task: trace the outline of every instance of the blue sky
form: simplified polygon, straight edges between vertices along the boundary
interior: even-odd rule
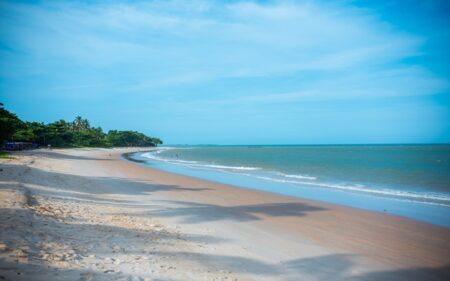
[[[450,142],[450,92],[449,47],[450,5],[443,1],[194,1],[80,1],[74,2],[52,1],[0,1],[0,100],[7,108],[26,120],[48,122],[63,118],[69,120],[80,114],[104,129],[132,129],[162,138],[167,144],[269,144]]]

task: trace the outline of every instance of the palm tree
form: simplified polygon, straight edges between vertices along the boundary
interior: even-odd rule
[[[90,127],[89,121],[87,119],[83,119],[81,116],[77,116],[73,122],[73,129],[76,131],[80,131],[89,129]]]

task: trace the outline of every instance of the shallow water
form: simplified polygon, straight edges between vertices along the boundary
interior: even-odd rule
[[[165,147],[156,151],[137,154],[133,157],[144,160],[144,164],[164,170],[250,188],[335,203],[382,212],[387,212],[450,227],[450,145],[341,145],[339,146],[208,146],[186,147]]]

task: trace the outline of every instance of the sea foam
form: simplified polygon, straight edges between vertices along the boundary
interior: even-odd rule
[[[412,201],[427,204],[438,205],[450,207],[450,198],[447,194],[431,193],[396,190],[385,188],[380,188],[370,187],[359,184],[340,184],[321,181],[316,177],[308,175],[298,174],[287,174],[280,172],[269,171],[265,170],[260,167],[221,165],[213,163],[209,163],[171,158],[161,157],[158,155],[164,151],[177,148],[166,147],[152,152],[143,153],[141,156],[148,159],[165,162],[170,164],[181,165],[189,168],[227,172],[255,178],[262,180],[286,184],[294,185],[298,187],[307,186],[321,188],[330,188],[337,190],[369,194],[380,196]]]

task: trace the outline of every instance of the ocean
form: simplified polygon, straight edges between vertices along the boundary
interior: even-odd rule
[[[450,145],[293,145],[291,146],[200,146],[162,147],[155,151],[137,153],[132,156],[150,167],[218,182],[292,196],[338,204],[380,212],[385,212],[435,224],[450,227]]]

